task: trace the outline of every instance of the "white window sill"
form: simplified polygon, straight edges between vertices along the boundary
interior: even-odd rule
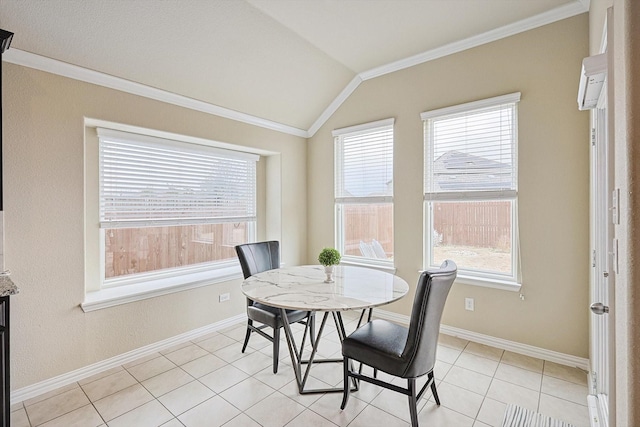
[[[234,279],[242,279],[241,268],[237,265],[229,267],[183,275],[176,277],[156,279],[134,284],[103,289],[86,293],[84,302],[80,305],[84,312],[88,312],[159,296],[210,285]]]
[[[462,274],[457,275],[456,282],[461,284],[491,288],[505,290],[515,292],[519,292],[521,288],[522,284],[513,281],[496,279],[494,278],[482,278],[470,276]]]
[[[387,272],[394,274],[396,273],[396,267],[390,264],[383,264],[372,262],[362,261],[351,259],[346,259],[343,257],[340,263],[342,265],[346,265],[362,267],[371,268]]]

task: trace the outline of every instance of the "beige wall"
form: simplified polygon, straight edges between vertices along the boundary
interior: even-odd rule
[[[265,192],[273,197],[262,204],[281,204],[282,221],[270,217],[260,222],[278,230],[260,230],[260,236],[282,236],[283,262],[297,264],[306,260],[306,144],[304,139],[275,132],[26,68],[5,63],[3,69],[4,111],[4,197],[6,237],[6,265],[12,272],[12,278],[20,288],[20,294],[12,298],[11,335],[12,389],[17,389],[245,312],[245,303],[236,280],[92,312],[84,313],[79,307],[84,295],[83,122],[87,117],[214,140],[279,153],[269,160],[266,175],[281,181],[281,189],[267,185]],[[218,304],[218,293],[231,292],[231,302]]]
[[[579,72],[582,58],[588,55],[588,15],[584,14],[572,18],[362,83],[322,128],[310,139],[308,159],[309,228],[308,261],[324,246],[333,244],[334,215],[333,210],[333,185],[325,185],[333,173],[333,142],[330,130],[395,116],[395,215],[395,255],[397,273],[413,285],[422,266],[423,201],[423,148],[422,125],[419,114],[424,111],[520,91],[523,96],[519,106],[519,214],[524,302],[513,292],[456,284],[449,297],[443,318],[443,324],[581,357],[588,357],[589,213],[589,114],[578,111],[576,102]],[[388,308],[409,315],[411,297]],[[475,297],[475,312],[464,311],[464,297]]]

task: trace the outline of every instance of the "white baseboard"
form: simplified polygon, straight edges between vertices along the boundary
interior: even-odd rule
[[[231,326],[246,320],[246,314],[245,313],[151,344],[61,375],[11,392],[11,404],[15,404],[78,381],[104,371],[124,364],[182,343]],[[587,359],[582,358],[503,339],[445,325],[441,325],[441,333],[470,341],[561,364],[588,370],[589,363]],[[376,317],[407,325],[410,317],[385,310],[376,309],[374,312]]]
[[[241,322],[246,321],[246,312],[203,327],[139,348],[102,361],[87,366],[47,380],[25,387],[15,390],[11,392],[11,404],[15,404],[89,377],[98,373],[133,361],[146,356],[225,328]]]
[[[440,332],[446,335],[454,336],[463,339],[524,355],[556,363],[568,366],[575,367],[588,371],[589,369],[589,361],[588,359],[562,353],[546,349],[499,338],[445,325],[441,325]],[[409,316],[403,315],[388,311],[377,309],[374,312],[376,317],[408,325],[409,323]]]

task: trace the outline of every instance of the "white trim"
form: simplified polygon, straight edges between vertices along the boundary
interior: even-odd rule
[[[512,93],[494,97],[452,106],[442,108],[421,113],[420,116],[423,121],[434,117],[446,116],[458,113],[467,113],[471,110],[475,110],[506,104],[510,104],[519,102],[521,98],[521,93],[519,92]]]
[[[607,396],[602,394],[595,395],[591,394],[587,396],[587,404],[589,413],[590,425],[592,427],[609,427]]]
[[[142,347],[55,377],[38,383],[15,390],[11,392],[11,405],[15,404],[78,381],[112,368],[128,363],[149,355],[156,353],[174,346],[231,326],[246,320],[246,312],[197,329]]]
[[[7,50],[2,56],[2,60],[15,64],[86,82],[167,103],[264,128],[308,139],[308,132],[304,130],[240,112],[202,101],[128,80],[60,61],[17,49],[13,48]]]
[[[335,203],[348,204],[363,204],[365,203],[370,204],[381,203],[379,204],[389,203],[393,203],[393,196],[369,196],[365,197],[335,197]]]
[[[546,349],[486,335],[471,331],[441,324],[440,329],[440,333],[452,336],[501,349],[524,355],[572,367],[576,367],[588,371],[589,360],[587,359]],[[374,310],[374,316],[380,318],[408,325],[410,317],[381,309]]]
[[[312,137],[346,100],[357,88],[363,80],[360,75],[356,75],[349,83],[331,103],[327,107],[313,124],[307,132],[307,138]]]
[[[373,129],[386,127],[393,126],[395,122],[395,118],[390,118],[366,123],[333,130],[332,133],[333,138],[347,134],[351,134],[360,132],[364,132]]]
[[[508,278],[502,279],[491,277],[482,277],[478,275],[467,275],[458,273],[455,283],[473,286],[478,286],[509,291],[518,292],[521,290],[522,284],[516,282]]]
[[[584,13],[589,11],[590,0],[575,0],[574,2],[487,32],[437,48],[379,67],[362,72],[355,76],[333,101],[327,107],[307,131],[190,98],[63,62],[14,48],[7,50],[2,56],[2,60],[19,65],[126,92],[218,116],[304,138],[311,138],[337,110],[342,104],[359,86],[363,81],[371,79],[456,53]]]
[[[240,267],[236,265],[231,267],[194,273],[177,277],[163,278],[123,286],[105,287],[97,291],[90,291],[85,293],[85,301],[80,305],[84,312],[88,312],[169,294],[242,278]]]

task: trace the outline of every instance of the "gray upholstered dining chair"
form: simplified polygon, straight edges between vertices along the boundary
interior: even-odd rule
[[[385,320],[377,319],[365,324],[342,341],[342,349],[344,368],[344,391],[341,409],[346,407],[351,389],[350,378],[354,378],[357,385],[362,380],[384,387],[408,396],[412,427],[418,427],[417,404],[428,387],[430,387],[437,405],[440,405],[433,374],[441,318],[448,293],[457,275],[457,266],[453,261],[447,260],[437,269],[423,272],[419,278],[408,328]],[[406,388],[382,381],[376,377],[377,370],[408,380]],[[374,368],[374,377],[369,377],[353,369],[352,359]],[[416,393],[416,378],[428,375],[428,381],[420,391]]]
[[[278,368],[280,336],[280,329],[283,325],[280,309],[263,304],[255,302],[247,297],[247,314],[248,320],[246,333],[242,350],[244,354],[252,332],[255,332],[273,342],[273,372],[277,374]],[[279,241],[266,241],[239,245],[235,247],[245,279],[258,273],[278,268],[280,267]],[[313,312],[296,310],[286,310],[289,323],[303,322],[309,322],[309,329],[312,341],[315,333],[315,317]],[[271,336],[262,330],[268,327],[274,329]],[[253,322],[259,322],[260,326],[254,326]]]

